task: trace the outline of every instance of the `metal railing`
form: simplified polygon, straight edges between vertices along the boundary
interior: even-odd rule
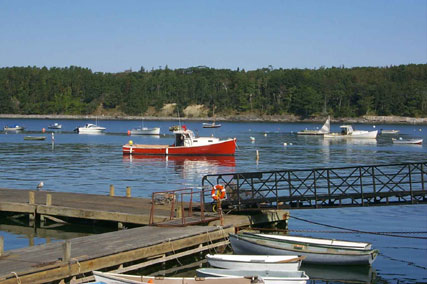
[[[358,166],[334,168],[324,168],[293,170],[234,173],[207,175],[202,178],[202,187],[206,193],[218,183],[226,187],[228,199],[223,201],[223,208],[229,207],[240,210],[253,208],[257,209],[266,207],[279,209],[284,208],[319,208],[345,206],[358,206],[404,204],[425,203],[426,199],[427,161],[417,163],[409,163],[385,165]],[[204,194],[204,199],[209,198],[209,194]]]

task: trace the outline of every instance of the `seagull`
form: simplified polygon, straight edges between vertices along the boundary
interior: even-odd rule
[[[37,187],[37,190],[41,190],[43,188],[44,184],[44,182],[42,181],[37,185],[36,189]]]

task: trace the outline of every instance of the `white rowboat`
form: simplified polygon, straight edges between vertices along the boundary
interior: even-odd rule
[[[238,277],[234,276],[224,277],[208,277],[204,278],[198,277],[165,277],[143,276],[122,274],[93,271],[95,277],[95,281],[107,284],[146,284],[150,283],[159,284],[261,284],[265,282],[263,280],[256,277],[252,278]]]
[[[302,263],[307,263],[331,265],[370,265],[375,259],[378,254],[378,250],[372,250],[370,243],[353,242],[325,239],[304,237],[277,235],[243,233],[241,234],[231,234],[229,238],[234,252],[238,254],[282,255],[301,255],[306,257]]]
[[[236,269],[257,271],[262,270],[289,271],[296,271],[300,268],[303,257],[299,257],[298,255],[285,256],[281,256],[275,255],[276,256],[266,255],[239,255],[217,254],[213,255],[207,254],[206,258],[209,264],[213,267],[227,269]]]
[[[240,277],[258,277],[263,280],[265,284],[305,284],[309,278],[304,271],[274,271],[268,270],[262,271],[240,270],[235,270],[208,268],[202,268],[196,270],[197,276],[202,277],[233,277],[231,276]]]

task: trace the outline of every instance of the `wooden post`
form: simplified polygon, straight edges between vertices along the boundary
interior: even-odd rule
[[[131,197],[131,188],[132,187],[128,186],[126,188],[126,197]]]
[[[115,196],[114,189],[114,185],[111,184],[110,187],[110,194],[108,195],[112,196]]]
[[[35,203],[35,192],[33,191],[29,191],[29,203],[30,205],[34,205]],[[34,214],[31,214],[30,212],[29,217],[30,225],[31,227],[31,222],[35,220],[35,211]]]
[[[46,206],[51,206],[52,204],[52,195],[51,194],[47,194],[46,197]]]
[[[65,262],[69,262],[71,258],[71,242],[70,240],[66,240],[63,244],[63,261]]]
[[[29,204],[35,204],[35,192],[33,191],[29,191]]]
[[[4,252],[4,237],[2,236],[0,236],[0,256],[2,256]]]

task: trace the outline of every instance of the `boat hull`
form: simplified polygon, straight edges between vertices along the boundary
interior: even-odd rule
[[[227,269],[247,270],[256,271],[270,270],[279,271],[297,271],[300,267],[301,263],[301,259],[297,255],[282,258],[282,260],[275,260],[276,256],[245,255],[218,255],[207,255],[206,258],[209,264],[213,267]]]
[[[275,240],[261,239],[238,235],[230,235],[230,240],[233,250],[237,254],[251,254],[274,255],[294,255],[296,254],[305,256],[303,263],[321,264],[330,265],[370,265],[375,259],[378,253],[378,250],[368,250],[342,249],[330,247],[318,247],[306,245],[297,245]]]
[[[130,134],[133,135],[159,135],[160,133],[160,128],[137,128],[139,129],[134,129],[130,130]]]
[[[354,133],[350,134],[344,134],[336,133],[324,134],[323,138],[346,138],[365,139],[376,139],[377,135],[378,135],[378,131],[377,130],[375,131],[358,131],[360,132],[355,131]]]
[[[179,146],[157,145],[133,145],[127,144],[122,147],[123,154],[146,155],[235,155],[236,144],[235,139],[229,139],[222,141],[206,145],[194,146]]]
[[[267,284],[305,284],[309,278],[303,271],[274,271],[270,270],[258,271],[247,270],[229,269],[201,268],[203,269],[197,269],[196,272],[197,276],[202,277],[228,277],[232,276],[239,277],[250,277],[257,276],[263,280]]]
[[[146,283],[165,284],[207,284],[258,284],[265,283],[260,279],[252,279],[241,277],[227,277],[223,278],[213,277],[208,278],[186,277],[159,277],[147,276],[131,275],[93,271],[94,276],[96,281],[107,284],[137,284]]]
[[[409,139],[405,140],[393,139],[393,144],[410,144],[421,145],[423,143],[423,139]]]

